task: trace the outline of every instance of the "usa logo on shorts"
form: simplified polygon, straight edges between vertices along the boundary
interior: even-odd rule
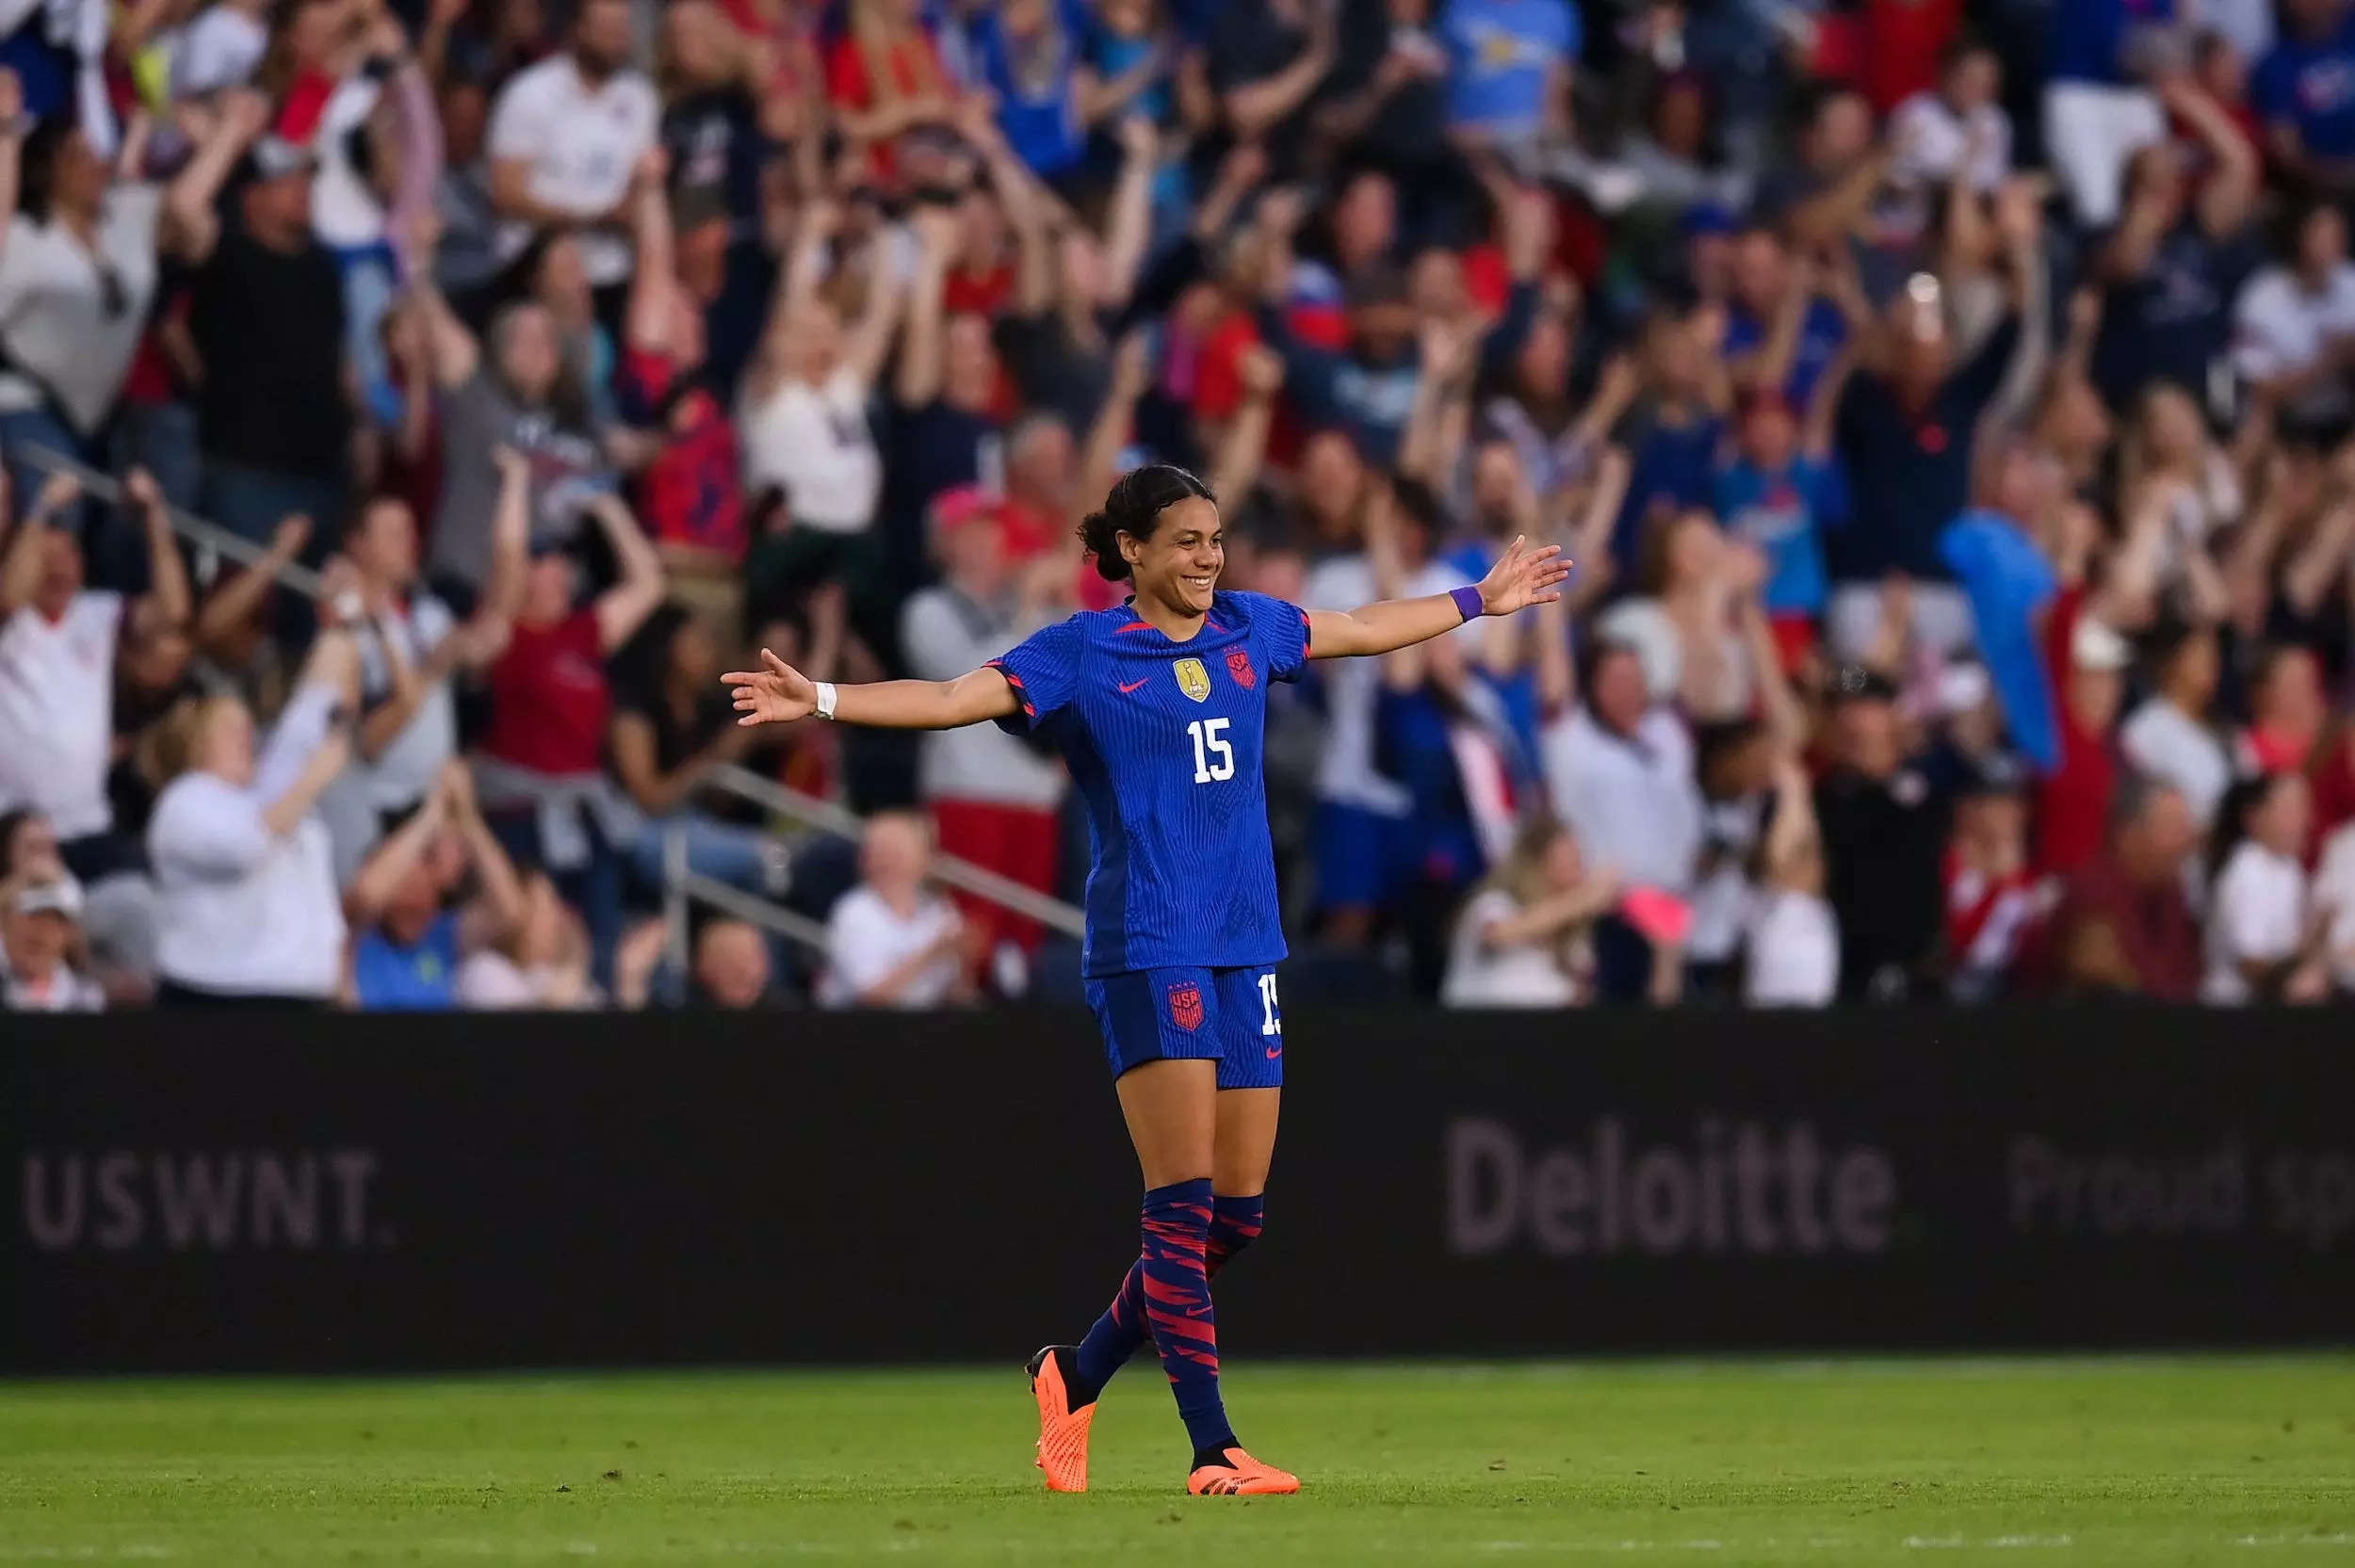
[[[1203,1021],[1203,1001],[1199,987],[1191,984],[1172,989],[1168,995],[1168,1003],[1171,1019],[1179,1027],[1188,1031],[1197,1030]]]
[[[1238,647],[1226,651],[1226,661],[1230,675],[1241,687],[1247,690],[1255,687],[1257,677],[1246,648]]]

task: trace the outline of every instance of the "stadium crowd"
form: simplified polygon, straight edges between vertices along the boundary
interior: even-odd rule
[[[1228,584],[1334,607],[1472,580],[1516,533],[1560,542],[1581,565],[1565,603],[1375,661],[1318,665],[1271,708],[1269,797],[1295,957],[1287,994],[1403,989],[1470,1006],[2125,992],[2223,1004],[2355,993],[2355,38],[2340,0],[54,0],[0,7],[0,1005],[35,1010],[270,1001],[386,1007],[926,1006],[1069,990],[1070,945],[993,904],[934,891],[934,849],[1068,897],[1086,853],[1060,764],[990,726],[937,736],[734,728],[716,673],[770,646],[818,678],[953,677],[1071,610],[1116,602],[1071,534],[1113,477],[1147,456],[1197,467],[1225,503]],[[822,956],[714,916],[681,955],[657,917],[667,858],[825,924]],[[731,764],[869,815],[862,844],[791,834],[713,778]],[[259,546],[252,565],[174,534],[178,508]]]

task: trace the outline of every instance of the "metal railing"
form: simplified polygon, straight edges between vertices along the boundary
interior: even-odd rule
[[[674,832],[665,844],[666,919],[677,899],[690,899],[751,921],[805,946],[823,949],[824,928],[807,917],[695,872],[684,863],[684,835]],[[968,861],[939,853],[932,863],[935,881],[1075,938],[1084,933],[1084,919],[1080,910]],[[734,764],[713,768],[704,783],[807,829],[854,840],[863,832],[864,820],[847,808],[778,784]],[[250,567],[267,558],[266,548],[208,520],[175,507],[166,508],[175,531],[198,545]],[[120,503],[123,491],[113,477],[45,446],[26,445],[15,453],[39,468],[73,475],[88,493],[103,502]],[[317,601],[323,583],[317,572],[290,561],[278,566],[274,579],[290,590]],[[672,941],[683,941],[683,914]]]
[[[935,854],[931,862],[934,880],[1066,934],[1078,936],[1084,933],[1084,917],[1077,906],[1059,900],[970,862],[944,854]],[[844,807],[782,785],[735,765],[723,765],[706,776],[706,783],[812,830],[855,840],[863,830],[863,819]]]
[[[166,509],[175,531],[196,544],[250,567],[259,564],[269,554],[265,547],[209,520],[168,504]],[[122,486],[110,476],[45,446],[28,445],[16,448],[12,454],[46,471],[70,475],[79,482],[86,493],[103,502],[119,505],[123,499]],[[316,601],[324,588],[319,574],[296,562],[285,562],[276,568],[275,580],[291,590]]]

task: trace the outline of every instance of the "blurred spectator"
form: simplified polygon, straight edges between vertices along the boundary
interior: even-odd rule
[[[484,593],[493,562],[493,526],[505,479],[504,451],[518,455],[528,463],[527,530],[535,547],[562,548],[579,528],[582,515],[614,495],[614,479],[606,463],[579,355],[568,348],[552,310],[534,299],[502,306],[490,320],[487,355],[429,280],[413,286],[410,306],[424,321],[432,380],[438,390],[442,478],[429,559],[432,581],[465,608]]]
[[[1839,994],[1842,943],[1836,916],[1826,897],[1825,849],[1805,772],[1795,758],[1785,758],[1778,768],[1769,825],[1760,850],[1760,893],[1747,925],[1743,998],[1746,1005],[1763,1007],[1824,1007]]]
[[[39,1012],[79,1012],[103,1010],[106,997],[95,982],[75,970],[71,960],[80,941],[79,922],[83,905],[80,885],[69,875],[45,876],[38,872],[0,880],[0,1011]]]
[[[1845,381],[1837,416],[1837,440],[1847,468],[1858,525],[1834,534],[1829,541],[1835,589],[1827,630],[1830,646],[1840,657],[1860,658],[1880,632],[1880,583],[1893,572],[1912,578],[1913,632],[1940,653],[1954,653],[1973,640],[1970,608],[1939,548],[1941,535],[1967,503],[1977,425],[2026,340],[2015,314],[1958,364],[1945,292],[1937,278],[1916,273],[1879,326],[1874,359]],[[2019,276],[2041,266],[2033,231],[2017,227],[2006,236]]]
[[[717,918],[706,923],[695,940],[690,1000],[695,1005],[723,1010],[749,1010],[778,1005],[772,987],[769,946],[758,929],[745,921]]]
[[[2087,864],[2098,853],[2120,777],[2114,735],[2133,651],[2117,632],[2085,608],[2073,590],[2048,618],[2047,656],[2055,672],[2058,699],[2055,708],[2060,743],[2058,767],[2039,777],[2037,791],[2037,865],[2041,872],[2065,875]]]
[[[1544,734],[1544,757],[1554,810],[1582,845],[1594,845],[1599,865],[1625,885],[1681,898],[1692,889],[1700,845],[1701,805],[1693,769],[1693,746],[1685,725],[1673,709],[1649,697],[1640,654],[1626,644],[1604,642],[1588,651],[1582,699]],[[1646,995],[1654,977],[1654,945],[1632,925],[1616,914],[1603,917],[1597,929],[1598,985],[1605,999],[1631,999]]]
[[[1938,88],[1909,96],[1892,114],[1887,136],[1894,154],[1891,180],[1902,188],[1941,187],[1959,178],[1982,192],[1994,192],[2010,171],[2012,133],[2008,117],[2001,104],[2002,73],[1999,57],[1984,43],[1966,38],[1952,43],[1941,60]]]
[[[481,615],[462,625],[449,606],[421,583],[416,520],[404,502],[382,496],[362,506],[345,535],[345,554],[365,617],[355,624],[361,652],[363,719],[357,738],[371,807],[380,815],[411,811],[425,801],[457,746],[453,677],[480,668],[494,629]]]
[[[1594,919],[1616,905],[1620,890],[1616,879],[1607,871],[1589,872],[1571,832],[1542,816],[1523,825],[1510,851],[1472,893],[1456,920],[1453,949],[1439,1000],[1455,1008],[1567,1007],[1588,999],[1594,966],[1589,932]]]
[[[0,813],[0,880],[28,876],[53,880],[66,872],[54,830],[46,817],[35,808],[18,807]]]
[[[1468,145],[1528,156],[1543,138],[1567,133],[1569,123],[1569,74],[1581,50],[1581,11],[1567,0],[1450,0],[1439,17],[1439,36],[1447,51],[1450,68],[1450,133]]]
[[[2028,859],[2025,784],[2015,766],[1999,757],[1967,774],[1957,797],[1953,832],[1944,861],[1945,915],[1950,990],[1958,1000],[1981,1002],[2003,994],[2013,986],[2016,969],[2051,901],[2051,884],[2037,878]]]
[[[1735,453],[1718,468],[1713,500],[1727,533],[1764,557],[1762,607],[1772,624],[1779,655],[1788,667],[1811,649],[1828,594],[1824,539],[1849,521],[1844,477],[1831,453],[1827,415],[1835,403],[1828,380],[1819,392],[1803,432],[1781,393],[1770,387],[1752,391],[1737,422]]]
[[[1949,805],[1926,772],[1912,760],[1893,686],[1878,674],[1851,667],[1837,673],[1828,700],[1828,767],[1816,787],[1814,805],[1829,864],[1828,893],[1841,938],[1839,972],[1843,995],[1888,1002],[1925,994],[1941,964],[1943,931],[1941,866],[1948,833]]]
[[[1755,613],[1755,599],[1767,573],[1764,558],[1748,544],[1730,544],[1710,513],[1698,510],[1657,518],[1647,528],[1632,596],[1619,600],[1597,620],[1598,636],[1635,648],[1642,657],[1648,687],[1654,703],[1678,704],[1696,722],[1725,721],[1750,711],[1756,682],[1748,644],[1735,622],[1739,613]]]
[[[2311,648],[2295,644],[2277,644],[2259,651],[2249,674],[2249,721],[2244,741],[2258,768],[2268,771],[2302,770],[2310,766],[2321,742],[2329,709],[2318,658]]]
[[[160,898],[159,1004],[170,1007],[280,1005],[322,1008],[338,993],[346,929],[334,878],[328,832],[312,809],[349,759],[358,658],[349,634],[324,630],[315,641],[291,698],[264,746],[256,747],[254,715],[235,696],[218,696],[186,703],[167,720],[164,770],[170,779],[156,801],[146,842]]]
[[[657,138],[658,105],[651,83],[629,64],[634,46],[632,8],[626,0],[582,0],[564,50],[510,78],[492,111],[487,139],[493,201],[507,223],[497,243],[506,258],[521,253],[536,229],[577,228],[589,282],[610,301],[601,313],[611,322],[620,313],[619,291],[631,273],[631,247],[623,233],[631,181]]]
[[[470,1010],[573,1010],[599,1006],[603,996],[590,977],[590,953],[586,929],[577,913],[565,904],[551,877],[536,868],[520,878],[521,915],[486,945],[474,949],[461,961],[454,981],[455,1005]]]
[[[2355,996],[2355,825],[2339,827],[2327,840],[2311,885],[2312,904],[2321,927],[2324,959],[2337,997]]]
[[[490,609],[502,632],[501,648],[488,669],[491,706],[478,779],[494,829],[512,857],[547,868],[588,920],[600,984],[610,980],[613,946],[620,938],[623,855],[637,834],[636,814],[603,768],[612,698],[606,660],[634,635],[663,598],[662,565],[624,503],[609,495],[588,505],[621,570],[619,580],[585,605],[579,603],[579,568],[559,544],[525,539],[525,463],[512,452],[503,452]]]
[[[927,886],[930,832],[922,818],[902,813],[879,813],[868,820],[862,849],[860,883],[836,903],[828,920],[827,964],[818,999],[833,1008],[929,1008],[970,995],[964,953],[968,936],[952,905]]]
[[[109,161],[73,114],[55,114],[23,134],[23,96],[14,73],[0,73],[0,216],[7,223],[0,262],[0,439],[8,446],[14,480],[28,493],[41,475],[16,454],[20,445],[36,445],[87,461],[102,461],[108,423],[150,319],[162,259],[195,259],[195,234],[178,216],[210,204],[254,128],[258,105],[244,96],[232,100],[167,193],[142,177],[148,137],[137,134]]]
[[[2126,163],[2124,207],[2117,224],[2087,262],[2086,280],[2104,288],[2104,302],[2091,363],[2095,381],[2113,409],[2124,409],[2145,385],[2167,380],[2206,399],[2214,368],[2228,348],[2232,292],[2251,263],[2244,238],[2258,190],[2259,166],[2254,149],[2220,107],[2185,79],[2171,85],[2173,105],[2191,126],[2216,166],[2195,190],[2184,155],[2154,135]],[[2118,10],[2125,0],[2100,0],[2091,10]]]
[[[2213,719],[2221,670],[2217,639],[2212,629],[2180,624],[2161,628],[2152,639],[2150,695],[2128,716],[2119,734],[2123,759],[2142,773],[2181,792],[2197,826],[2206,832],[2232,780],[2233,765],[2229,751]]]
[[[2355,422],[2347,379],[2347,343],[2355,336],[2355,264],[2348,263],[2347,219],[2336,206],[2318,202],[2297,209],[2285,225],[2284,263],[2262,269],[2243,287],[2233,306],[2233,367],[2287,427],[2333,439],[2344,435]],[[2350,55],[2346,68],[2355,72],[2355,55]]]
[[[2326,998],[2331,982],[2322,951],[2326,929],[2310,906],[2303,857],[2311,826],[2311,796],[2304,777],[2295,772],[2265,773],[2233,784],[2219,806],[2207,865],[2212,879],[2207,897],[2204,975],[2200,987],[2200,999],[2212,1004],[2245,1004],[2255,1000],[2310,1002]]]
[[[272,133],[250,142],[246,180],[221,215],[213,211],[204,184],[176,183],[169,200],[183,256],[195,267],[188,327],[203,377],[198,404],[204,464],[204,509],[216,522],[259,543],[289,514],[303,514],[325,530],[340,529],[350,483],[354,393],[341,269],[312,226],[316,153]],[[236,93],[224,105],[223,120],[241,140],[261,128],[254,98]]]
[[[1056,755],[994,727],[978,725],[926,736],[919,773],[919,793],[931,812],[940,849],[1045,894],[1055,890],[1059,844],[1058,811],[1069,782]],[[1016,569],[1009,558],[1002,525],[995,515],[977,509],[959,518],[942,517],[934,536],[944,581],[909,598],[901,625],[901,644],[911,674],[922,680],[951,680],[999,655],[1068,609],[1072,574],[1061,552]],[[1025,953],[1035,951],[1040,933],[1036,924],[979,897],[958,897],[959,913],[975,932],[975,948],[994,962],[1002,944],[1011,942]]]
[[[138,509],[148,547],[150,592],[127,605],[122,593],[86,587],[83,551],[75,533],[57,525],[81,497],[79,483],[62,474],[48,480],[0,552],[0,809],[29,805],[42,812],[61,841],[63,862],[88,882],[139,866],[136,847],[115,832],[108,789],[117,643],[129,624],[161,634],[187,624],[191,600],[183,562],[153,479],[136,471],[125,486]]]
[[[1315,0],[1267,0],[1266,5],[1221,6],[1210,13],[1207,76],[1228,132],[1239,140],[1261,142],[1280,170],[1292,168],[1308,132],[1308,109],[1320,85],[1335,62],[1337,8]]]
[[[2048,83],[2043,97],[2044,142],[2079,221],[2089,228],[2107,225],[2118,214],[2120,174],[2136,150],[2165,142],[2167,124],[2160,100],[2143,84],[2146,78],[2181,71],[2187,63],[2187,40],[2176,32],[2176,0],[2083,0],[2054,8]]]
[[[885,267],[888,246],[878,240],[869,258],[865,311],[849,331],[821,289],[841,215],[829,204],[813,202],[803,209],[790,257],[780,274],[780,290],[744,384],[741,412],[746,485],[755,492],[780,491],[792,523],[788,532],[761,541],[751,571],[762,611],[774,609],[779,586],[831,581],[865,582],[879,571],[871,533],[884,486],[884,466],[867,410],[901,317],[903,291]],[[935,291],[946,254],[944,224],[918,225],[924,250],[915,287]],[[912,330],[901,365],[920,349]],[[926,294],[928,313],[937,294]]]
[[[2344,197],[2349,190],[2347,160],[2355,155],[2355,95],[2347,85],[2355,71],[2355,36],[2351,36],[2346,0],[2285,0],[2281,7],[2282,31],[2274,47],[2258,60],[2247,85],[2250,105],[2264,122],[2267,152],[2296,184],[2318,195]]]
[[[513,866],[485,825],[475,801],[473,777],[463,760],[447,760],[433,788],[407,821],[390,832],[360,868],[345,895],[346,911],[356,930],[351,958],[351,995],[363,1010],[443,1010],[458,1005],[457,982],[463,962],[510,936],[525,916],[523,895]],[[469,873],[477,884],[471,897],[460,897]]]
[[[665,887],[669,834],[684,833],[687,869],[748,892],[782,893],[788,869],[782,843],[758,827],[725,818],[726,801],[706,786],[713,768],[745,761],[771,735],[739,726],[719,675],[722,663],[707,627],[693,615],[674,610],[649,623],[644,646],[650,667],[644,679],[619,691],[609,744],[615,776],[644,818],[628,847],[632,864],[645,886]]]
[[[2065,991],[2138,994],[2168,1001],[2191,1001],[2198,992],[2201,966],[2201,936],[2185,894],[2185,875],[2199,840],[2189,809],[2180,791],[2128,774],[2113,799],[2106,847],[2097,859],[2070,878],[2050,926],[2053,981]]]

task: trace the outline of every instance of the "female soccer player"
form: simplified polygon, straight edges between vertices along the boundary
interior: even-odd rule
[[[1569,567],[1553,545],[1531,550],[1518,539],[1478,586],[1336,614],[1215,587],[1225,560],[1219,507],[1204,481],[1178,467],[1153,464],[1125,476],[1080,531],[1106,579],[1130,579],[1135,592],[1123,607],[1080,614],[1038,632],[1001,658],[949,682],[814,683],[764,649],[765,671],[726,673],[744,726],[818,717],[863,725],[932,731],[988,720],[1054,740],[1065,758],[1090,815],[1093,862],[1087,886],[1083,973],[1144,1176],[1143,1248],[1112,1303],[1080,1344],[1047,1347],[1030,1364],[1041,1422],[1037,1462],[1051,1491],[1085,1490],[1089,1427],[1100,1390],[1149,1334],[1171,1382],[1194,1451],[1187,1489],[1194,1495],[1293,1494],[1297,1478],[1253,1459],[1238,1443],[1222,1406],[1210,1276],[1258,1236],[1276,1126],[1284,1046],[1274,967],[1285,956],[1261,774],[1266,681],[1295,679],[1307,659],[1381,654],[1436,638],[1469,620],[1553,600]]]

